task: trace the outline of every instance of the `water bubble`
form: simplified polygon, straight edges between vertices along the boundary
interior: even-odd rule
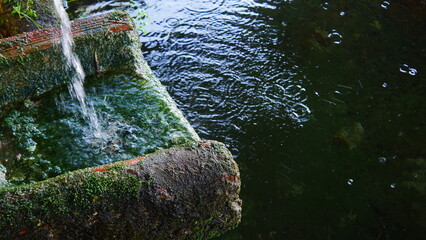
[[[388,82],[387,84],[386,82],[382,84],[382,87],[387,88],[388,86]]]
[[[396,187],[396,183],[393,183],[389,186],[393,189],[397,188]]]
[[[378,160],[380,163],[385,164],[387,162],[387,158],[383,157],[379,157]]]
[[[329,34],[328,33],[328,37],[332,42],[332,43],[336,44],[340,44],[342,41],[343,36],[335,30],[331,30],[333,31]]]
[[[388,1],[384,1],[381,5],[381,7],[385,8],[383,9],[388,9],[390,5],[390,2]]]
[[[408,73],[413,76],[417,74],[417,70],[413,68],[410,68],[409,72]]]
[[[408,74],[412,76],[415,76],[417,74],[417,70],[416,69],[411,67],[407,64],[402,64],[400,67],[400,72]]]
[[[348,179],[347,183],[348,185],[352,185],[354,181],[353,179]]]
[[[343,11],[342,10],[339,14],[340,16],[344,16],[346,13]]]
[[[324,10],[328,10],[328,4],[330,3],[327,2],[323,2],[325,3],[321,4],[321,6]]]

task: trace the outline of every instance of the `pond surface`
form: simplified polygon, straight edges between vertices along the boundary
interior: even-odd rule
[[[68,10],[72,17],[88,16],[114,10],[127,10],[148,34],[140,37],[147,61],[202,138],[220,140],[228,145],[240,166],[242,177],[243,220],[239,227],[217,239],[420,239],[426,235],[426,120],[425,33],[426,5],[425,1],[293,0],[202,0],[90,1],[72,1]],[[148,14],[148,20],[140,8]]]

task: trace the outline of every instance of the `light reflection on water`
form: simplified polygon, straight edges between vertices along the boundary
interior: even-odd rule
[[[146,29],[149,34],[140,37],[146,58],[186,116],[203,138],[217,139],[226,143],[234,153],[241,168],[243,181],[244,219],[240,226],[220,239],[417,239],[425,234],[426,224],[425,188],[426,154],[425,109],[424,48],[424,3],[385,1],[337,1],[211,0],[176,1],[172,0],[148,0],[136,2],[106,1],[88,1],[77,3],[81,7],[70,5],[75,15],[91,15],[113,10],[125,10],[135,17],[139,8],[143,8],[151,18]]]

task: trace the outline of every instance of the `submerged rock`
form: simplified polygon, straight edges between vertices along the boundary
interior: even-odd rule
[[[361,124],[362,123],[356,122],[355,122],[350,125],[341,129],[340,129],[338,133],[334,135],[333,140],[336,145],[344,146],[345,147],[351,150],[355,148],[360,144],[363,139],[364,135],[364,129]]]

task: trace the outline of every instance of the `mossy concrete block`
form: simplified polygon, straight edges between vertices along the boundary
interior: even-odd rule
[[[171,239],[208,239],[236,226],[241,219],[240,180],[238,168],[230,153],[222,143],[211,141],[200,141],[156,152],[143,157],[108,165],[76,171],[37,183],[18,187],[0,189],[0,239],[58,239],[62,240],[89,239],[136,239],[140,240]]]
[[[57,86],[69,83],[74,75],[74,70],[68,67],[63,56],[60,40],[60,27],[52,27],[22,34],[0,40],[0,107],[12,102],[39,95]],[[132,20],[125,12],[113,12],[111,13],[74,21],[72,23],[72,33],[76,44],[75,52],[80,58],[86,75],[91,75],[109,72],[122,73],[135,72],[144,61],[140,48],[139,37]]]

